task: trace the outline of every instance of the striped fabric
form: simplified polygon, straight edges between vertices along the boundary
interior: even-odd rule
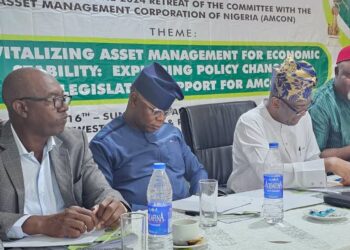
[[[334,79],[331,79],[318,89],[313,97],[313,101],[309,112],[312,118],[314,132],[321,151],[328,148],[340,148],[350,144],[350,101],[343,98],[334,92]]]

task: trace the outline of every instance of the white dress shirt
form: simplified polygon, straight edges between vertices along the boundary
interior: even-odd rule
[[[278,142],[281,159],[283,164],[284,188],[301,187],[324,187],[326,184],[326,174],[324,164],[324,160],[319,158],[320,151],[313,132],[311,118],[308,111],[300,120],[296,125],[292,126],[285,125],[273,119],[269,113],[264,102],[257,107],[249,111],[241,116],[237,124],[234,134],[234,140],[232,152],[233,158],[233,170],[228,180],[227,186],[236,192],[240,192],[263,188],[263,181],[264,161],[267,155],[270,142]]]
[[[59,189],[56,178],[51,168],[49,152],[51,151],[56,144],[54,138],[50,137],[45,146],[43,151],[43,155],[41,163],[36,159],[33,152],[29,152],[26,150],[12,126],[11,127],[19,153],[23,175],[25,192],[24,211],[25,216],[16,221],[7,234],[8,238],[21,238],[27,235],[22,230],[22,224],[32,215],[46,215],[58,213],[64,209],[64,202]]]

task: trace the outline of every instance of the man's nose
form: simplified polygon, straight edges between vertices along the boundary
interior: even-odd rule
[[[160,113],[156,116],[156,120],[158,121],[162,121],[163,123],[166,117],[164,113]]]
[[[69,105],[63,102],[62,106],[56,110],[58,110],[58,112],[64,112],[68,111],[69,107]]]

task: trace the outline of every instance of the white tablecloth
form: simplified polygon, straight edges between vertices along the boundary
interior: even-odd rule
[[[310,207],[296,209],[288,211],[284,213],[284,220],[282,224],[272,226],[265,223],[262,217],[249,218],[249,219],[242,217],[242,220],[232,223],[227,223],[235,220],[223,219],[218,221],[218,226],[204,229],[204,234],[208,242],[209,247],[200,249],[224,250],[241,249],[256,249],[260,250],[267,249],[289,249],[293,250],[314,249],[334,249],[341,250],[350,249],[350,212],[348,209],[336,208],[337,211],[347,211],[346,218],[338,221],[320,221],[308,218],[305,214],[311,209],[324,209],[331,206],[323,204]],[[181,213],[174,212],[173,217],[174,220],[188,216]],[[198,219],[200,217],[192,217]]]

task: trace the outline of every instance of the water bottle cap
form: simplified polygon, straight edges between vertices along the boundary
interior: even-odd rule
[[[154,163],[153,165],[153,169],[165,169],[166,166],[165,163]]]
[[[272,149],[277,149],[279,145],[277,142],[272,142],[270,143],[269,144],[269,148]]]

